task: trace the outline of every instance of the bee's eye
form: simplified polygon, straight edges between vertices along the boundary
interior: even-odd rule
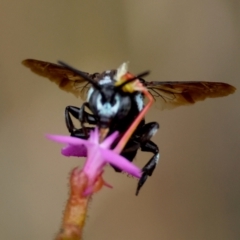
[[[99,109],[103,106],[104,102],[101,94],[98,94],[96,98],[97,108]]]

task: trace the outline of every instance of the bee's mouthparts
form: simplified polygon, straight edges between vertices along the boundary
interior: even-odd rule
[[[109,131],[109,128],[100,128],[99,130],[100,134],[99,137],[99,141],[102,142],[105,138],[107,135]]]

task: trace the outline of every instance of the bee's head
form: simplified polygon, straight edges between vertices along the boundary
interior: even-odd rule
[[[88,100],[90,108],[95,116],[97,117],[98,121],[98,126],[101,130],[101,128],[107,128],[111,125],[112,121],[119,121],[125,117],[129,112],[131,108],[131,99],[130,94],[126,94],[115,86],[115,79],[111,78],[111,74],[107,75],[105,72],[104,78],[99,80],[98,83],[99,83],[97,88],[93,86],[89,91],[88,96]]]

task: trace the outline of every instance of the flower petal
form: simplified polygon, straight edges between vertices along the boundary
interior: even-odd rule
[[[70,144],[76,146],[83,145],[88,146],[90,145],[91,147],[92,143],[88,140],[82,139],[74,137],[69,136],[57,135],[48,135],[50,134],[46,135],[47,138],[56,142],[61,143]]]
[[[97,127],[91,131],[90,134],[88,141],[94,143],[94,144],[98,144],[99,142],[99,131]]]
[[[120,134],[116,131],[113,133],[104,140],[101,144],[102,147],[105,148],[110,148],[112,144],[118,136]]]
[[[77,145],[69,145],[65,147],[61,150],[62,155],[69,157],[71,156],[82,157],[86,157],[87,155],[87,150],[85,146],[83,145],[75,146]]]
[[[142,173],[141,169],[137,167],[137,166],[130,162],[126,159],[120,155],[116,153],[111,150],[106,149],[102,149],[100,150],[103,157],[107,162],[130,174],[135,177],[140,178],[142,174]]]

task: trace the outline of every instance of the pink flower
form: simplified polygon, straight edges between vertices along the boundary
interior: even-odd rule
[[[111,164],[125,172],[137,178],[140,178],[142,173],[140,168],[136,166],[110,148],[112,144],[118,135],[116,131],[108,137],[101,143],[99,143],[99,133],[97,128],[90,133],[90,136],[88,140],[80,139],[75,137],[55,135],[47,135],[48,138],[54,141],[61,143],[68,144],[61,152],[66,156],[87,156],[83,169],[83,171],[88,177],[88,186],[84,194],[89,194],[93,193],[93,189],[94,185],[98,178],[103,173],[103,169],[107,164]]]

